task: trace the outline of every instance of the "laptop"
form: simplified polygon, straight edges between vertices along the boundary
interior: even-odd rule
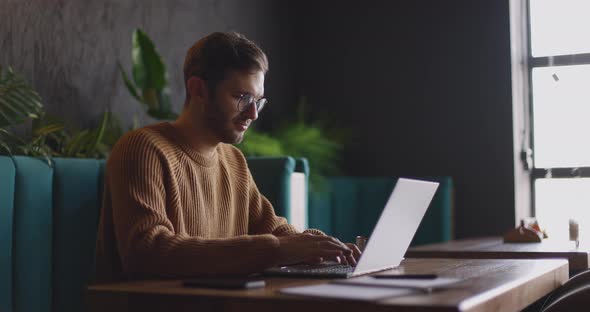
[[[403,178],[399,178],[396,184],[356,266],[344,265],[336,263],[306,264],[301,264],[271,268],[264,271],[264,275],[279,276],[290,276],[324,278],[348,278],[391,269],[399,266],[410,243],[438,187],[438,183]]]

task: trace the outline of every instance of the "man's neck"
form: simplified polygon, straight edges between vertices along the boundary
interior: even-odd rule
[[[183,112],[176,121],[170,123],[179,133],[190,146],[193,149],[200,154],[208,157],[212,156],[220,142],[215,138],[207,128],[203,127],[204,122],[197,122],[190,120],[189,115]]]

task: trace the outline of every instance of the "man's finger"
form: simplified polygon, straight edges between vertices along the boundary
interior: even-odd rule
[[[325,250],[318,251],[320,252],[316,255],[319,257],[321,257],[325,259],[336,259],[336,257],[342,257],[343,255],[341,251],[337,250],[323,249]]]
[[[319,246],[322,248],[329,249],[338,250],[344,254],[352,254],[352,250],[350,248],[343,244],[334,242],[332,241],[324,241],[326,242],[321,242]]]
[[[338,240],[338,243],[346,248],[347,251],[351,254],[355,253],[354,252],[349,245],[342,242]]]
[[[354,257],[357,262],[359,260],[362,253],[356,244],[349,243],[345,244],[352,250],[353,254]]]
[[[346,253],[348,253],[353,254],[354,252],[348,245],[343,243],[336,238],[329,236],[313,236],[312,239],[316,241],[323,242],[329,242],[333,244],[333,246],[338,246],[338,248],[342,250]]]
[[[351,253],[352,255],[352,251],[348,245],[342,242],[336,238],[335,237],[331,237],[333,242],[337,244],[342,247],[342,249],[348,253]]]
[[[353,254],[349,255],[345,257],[346,259],[348,264],[352,266],[356,266],[357,262],[353,255],[351,255]]]

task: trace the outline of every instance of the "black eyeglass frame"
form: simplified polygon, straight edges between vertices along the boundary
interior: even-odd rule
[[[237,108],[239,112],[243,112],[249,109],[251,104],[255,104],[256,106],[257,113],[259,113],[265,106],[268,102],[269,101],[265,98],[261,98],[256,101],[255,100],[253,95],[246,93],[239,95],[239,99],[237,103]]]

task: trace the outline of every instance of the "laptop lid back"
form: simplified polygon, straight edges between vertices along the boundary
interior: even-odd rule
[[[440,183],[399,178],[373,231],[354,271],[353,276],[395,267],[399,265],[428,207]]]

